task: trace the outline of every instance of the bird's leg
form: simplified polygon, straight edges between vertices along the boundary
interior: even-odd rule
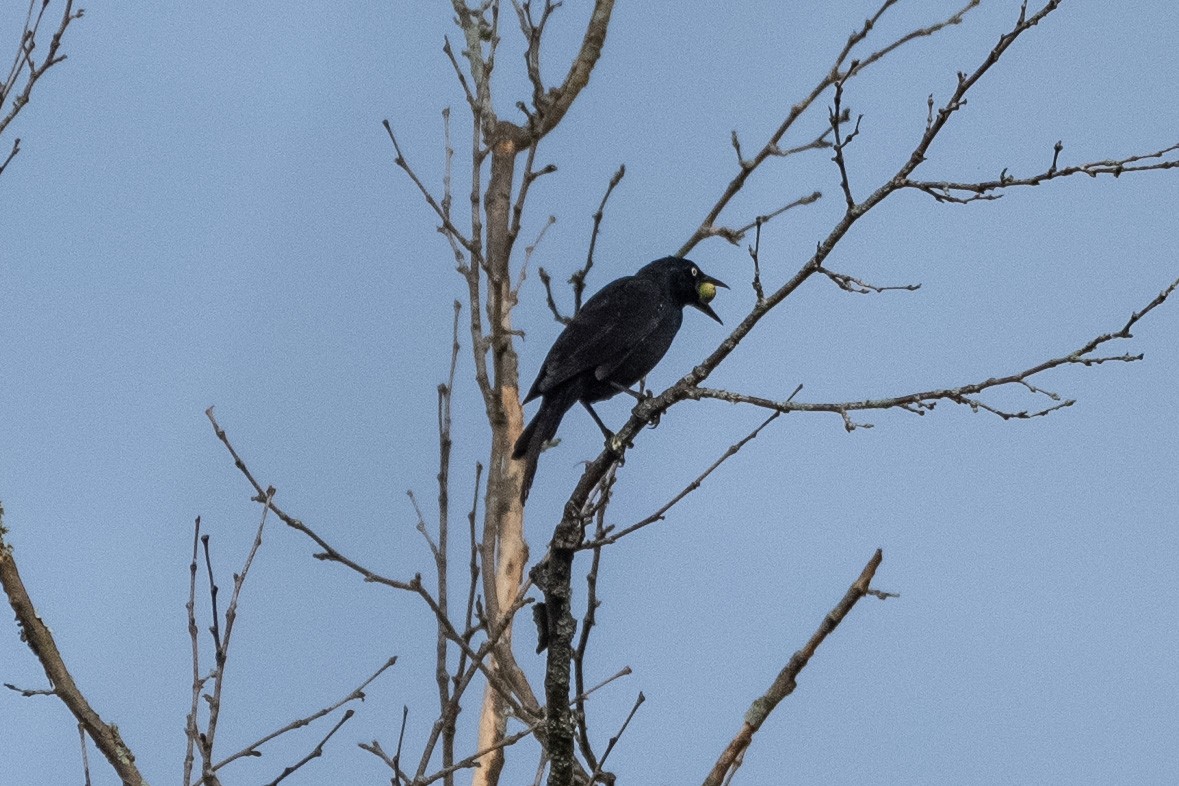
[[[632,390],[618,383],[612,383],[616,389],[635,397],[640,404],[649,399],[654,397],[654,393],[650,390],[646,389],[645,382],[645,377],[639,381],[639,391]],[[648,427],[653,428],[657,426],[661,416],[657,413],[648,424]]]
[[[640,395],[639,398],[640,402],[654,397],[654,392],[646,388],[646,377],[644,376],[639,381],[639,391]]]
[[[582,400],[582,404],[589,413],[601,430],[606,440],[606,447],[613,453],[621,457],[623,453],[624,446],[616,435],[608,428],[597,414],[590,403]]]
[[[619,392],[625,393],[633,397],[640,402],[643,401],[645,397],[649,397],[649,392],[644,390],[640,387],[639,392],[616,382],[609,383]]]
[[[619,392],[623,392],[633,397],[640,403],[646,400],[654,397],[654,392],[646,388],[645,377],[640,379],[637,391],[616,382],[609,383]]]

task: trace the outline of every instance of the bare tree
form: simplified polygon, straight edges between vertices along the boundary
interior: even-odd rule
[[[864,294],[917,289],[917,284],[877,285],[827,266],[832,252],[856,222],[894,194],[912,189],[946,203],[996,199],[1006,190],[1083,174],[1096,177],[1179,167],[1179,145],[1168,144],[1149,152],[1061,167],[1059,142],[1047,170],[977,182],[926,180],[918,175],[932,145],[966,105],[967,95],[997,65],[1011,46],[1061,6],[1056,0],[1030,10],[1024,5],[1005,34],[971,71],[959,73],[955,90],[940,102],[930,95],[925,126],[891,176],[871,187],[855,186],[847,149],[860,133],[860,117],[853,118],[844,96],[850,83],[905,46],[963,23],[980,2],[972,0],[950,15],[880,42],[871,33],[896,0],[883,0],[849,39],[809,92],[792,105],[772,134],[749,156],[733,132],[736,171],[677,254],[683,256],[709,237],[742,244],[751,232],[788,211],[822,198],[816,189],[745,220],[722,222],[732,201],[768,162],[822,150],[831,156],[845,210],[794,275],[772,291],[765,288],[760,271],[758,242],[750,247],[756,305],[722,343],[671,388],[640,402],[618,436],[622,444],[633,448],[645,427],[683,400],[711,398],[773,410],[769,418],[660,509],[626,528],[605,527],[603,518],[622,456],[607,448],[589,463],[568,499],[544,556],[532,569],[531,578],[543,594],[542,629],[548,647],[543,728],[537,730],[549,763],[549,785],[613,779],[589,744],[582,697],[572,695],[572,682],[583,692],[582,665],[597,603],[594,589],[602,548],[657,520],[781,412],[827,412],[839,415],[848,431],[869,425],[852,419],[855,412],[897,408],[924,415],[940,402],[958,403],[1008,419],[1044,416],[1073,403],[1035,384],[1039,374],[1059,366],[1134,361],[1139,354],[1100,355],[1105,344],[1128,337],[1137,321],[1164,301],[1179,282],[1174,282],[1117,330],[1092,338],[1070,353],[982,380],[882,398],[843,402],[796,402],[798,391],[778,400],[702,385],[764,317],[813,276],[824,277],[846,292]],[[412,168],[387,121],[396,161],[431,206],[466,281],[477,380],[484,397],[492,436],[488,466],[505,470],[489,480],[481,553],[484,575],[497,575],[496,598],[501,610],[524,589],[517,571],[527,550],[520,539],[520,516],[513,503],[520,479],[507,454],[519,430],[518,379],[509,315],[517,302],[509,264],[531,182],[554,168],[533,168],[538,144],[561,120],[599,58],[613,4],[597,2],[563,85],[549,88],[540,73],[540,56],[545,27],[559,3],[512,2],[526,46],[525,65],[533,90],[529,101],[516,102],[524,123],[506,122],[493,106],[491,84],[500,32],[500,3],[492,1],[472,6],[455,1],[456,20],[467,44],[459,59],[447,40],[444,48],[466,97],[472,120],[470,229],[460,229],[452,213],[449,173],[440,196],[432,193]],[[764,717],[793,686],[793,679],[824,637],[863,595],[888,596],[869,587],[882,555],[876,553],[845,598],[762,698],[705,783],[727,782]],[[592,552],[587,607],[577,647],[571,603],[574,556],[585,549]],[[511,636],[504,636],[494,662],[535,724],[532,696],[509,653]],[[1009,385],[1021,386],[1046,402],[1038,408],[1010,412],[985,400],[987,391]],[[571,278],[575,309],[580,307],[606,200],[625,172],[621,168],[609,184],[597,214],[586,262]],[[503,738],[505,702],[489,691],[483,712],[479,747]],[[527,152],[523,180],[513,198],[508,164],[520,152]],[[502,760],[502,748],[475,777],[476,784],[496,783]],[[800,123],[827,109],[821,132],[798,139]],[[489,634],[512,621],[494,609],[487,584]],[[539,271],[554,318],[564,321],[552,289],[552,275]],[[532,247],[526,248],[521,265],[526,270]],[[485,170],[490,172],[487,189],[481,189]]]
[[[868,295],[918,287],[917,283],[877,284],[832,267],[832,253],[861,218],[898,193],[911,192],[958,205],[996,199],[1009,190],[1084,175],[1096,178],[1179,168],[1179,144],[1164,142],[1155,150],[1072,164],[1062,162],[1063,144],[1055,143],[1047,169],[1014,174],[979,181],[925,178],[920,174],[931,149],[962,112],[971,90],[1003,62],[1010,48],[1061,7],[1060,0],[1020,10],[993,48],[981,54],[947,97],[930,97],[923,127],[886,177],[864,184],[853,157],[862,119],[848,108],[848,88],[898,50],[969,21],[980,0],[882,41],[877,26],[898,0],[881,0],[764,140],[750,149],[733,132],[734,170],[676,254],[683,256],[713,237],[749,250],[755,304],[730,333],[679,381],[655,395],[643,396],[618,435],[622,450],[605,449],[584,467],[537,560],[530,553],[520,495],[523,468],[509,457],[523,426],[514,312],[534,252],[552,219],[524,249],[517,248],[532,184],[558,169],[538,162],[538,147],[567,117],[605,51],[613,0],[596,0],[587,13],[579,47],[564,55],[556,82],[541,68],[547,26],[562,5],[555,1],[451,0],[460,44],[444,36],[442,49],[466,105],[471,137],[459,160],[470,185],[461,208],[454,203],[452,113],[443,112],[445,173],[441,187],[432,188],[412,165],[406,143],[385,120],[393,161],[423,198],[452,255],[464,295],[454,304],[449,371],[437,392],[438,443],[437,508],[428,515],[412,495],[418,529],[433,559],[430,576],[394,577],[333,545],[324,535],[275,502],[276,489],[256,476],[210,409],[207,417],[261,509],[259,526],[223,613],[209,542],[195,522],[187,611],[192,650],[192,695],[187,717],[183,784],[217,784],[224,768],[295,728],[338,714],[337,720],[308,754],[279,772],[276,784],[324,753],[326,744],[353,715],[343,707],[364,697],[364,689],[396,661],[382,654],[378,670],[337,701],[285,723],[231,754],[216,753],[224,680],[239,600],[270,515],[313,542],[318,559],[420,603],[435,625],[433,657],[438,706],[424,744],[412,752],[405,747],[406,708],[397,740],[371,740],[359,746],[383,763],[393,784],[451,783],[467,769],[478,786],[498,784],[511,746],[533,737],[541,746],[535,781],[558,785],[615,782],[608,757],[644,698],[640,692],[626,721],[600,751],[588,729],[588,696],[629,671],[625,668],[599,685],[586,686],[584,666],[596,621],[598,571],[609,550],[632,533],[656,523],[782,414],[816,412],[837,416],[848,431],[868,427],[865,413],[894,409],[924,416],[944,401],[1009,420],[1046,416],[1074,403],[1041,386],[1041,375],[1054,368],[1132,362],[1142,355],[1107,353],[1179,286],[1176,280],[1130,316],[1114,315],[1111,331],[1079,340],[1075,350],[1021,368],[996,370],[984,378],[875,398],[831,402],[798,400],[802,387],[771,397],[704,385],[740,343],[807,280],[829,281],[844,292]],[[715,399],[767,411],[765,419],[741,440],[716,447],[717,458],[662,506],[624,526],[610,524],[607,514],[625,453],[642,448],[644,429],[685,400]],[[825,197],[810,187],[748,216],[735,215],[734,201],[752,179],[786,158],[829,156],[841,214],[806,258],[794,260],[794,272],[775,286],[762,277],[761,230],[767,223]],[[0,541],[0,579],[52,687],[126,783],[143,782],[115,727],[100,720],[73,681],[20,582],[10,549]],[[884,556],[877,550],[850,587],[748,712],[702,782],[728,784],[761,726],[827,637],[862,597],[892,597],[871,585]],[[486,460],[472,468],[470,486],[458,492],[452,465],[452,400],[464,341],[484,408],[489,448]],[[26,103],[36,80],[57,61],[61,35],[78,14],[69,3],[43,60],[32,55],[45,6],[32,3],[21,46],[0,98],[11,103],[0,132]],[[542,598],[532,611],[547,649],[543,685],[534,685],[514,656],[514,626],[534,587]],[[501,35],[520,36],[529,94],[505,108],[494,100]],[[606,185],[593,221],[585,261],[569,278],[574,313],[583,301],[608,200],[626,174],[621,167]],[[574,560],[586,551],[586,599],[579,630],[573,606]],[[1027,409],[1006,409],[989,396],[1004,386],[1022,388],[1040,403]],[[197,596],[202,563],[212,611],[206,637],[198,621]],[[549,271],[538,268],[549,308],[558,322],[567,321]],[[460,712],[477,702],[480,709],[473,742],[461,736]],[[18,139],[0,170],[17,154]]]

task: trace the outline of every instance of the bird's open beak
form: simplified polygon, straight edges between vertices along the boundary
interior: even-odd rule
[[[719,323],[723,325],[723,321],[708,304],[715,295],[715,287],[729,288],[728,285],[718,279],[702,274],[701,279],[697,287],[698,299],[692,305]]]

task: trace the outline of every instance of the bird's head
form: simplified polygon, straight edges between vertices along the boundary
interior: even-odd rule
[[[674,296],[680,304],[694,307],[723,325],[722,321],[709,304],[717,294],[717,287],[729,288],[725,283],[706,274],[691,260],[673,257],[667,257],[648,265],[645,270],[658,267],[663,274],[667,275]]]

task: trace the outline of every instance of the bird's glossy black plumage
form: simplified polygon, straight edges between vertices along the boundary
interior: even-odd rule
[[[547,355],[524,401],[542,398],[541,407],[514,445],[513,458],[526,461],[521,498],[526,499],[534,476],[541,447],[554,436],[565,413],[577,402],[583,403],[600,426],[606,431],[590,404],[610,398],[645,377],[665,355],[681,325],[684,306],[694,306],[720,323],[720,319],[708,304],[718,287],[728,286],[706,275],[692,261],[668,256],[647,265],[634,274],[609,283],[588,300],[561,333]]]

